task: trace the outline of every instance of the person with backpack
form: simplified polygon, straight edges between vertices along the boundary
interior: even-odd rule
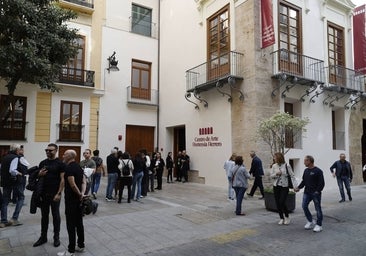
[[[105,176],[105,169],[103,164],[103,160],[100,156],[99,158],[99,149],[98,151],[97,149],[93,151],[93,154],[92,161],[93,159],[96,165],[96,170],[93,176],[92,184],[91,189],[92,194],[95,200],[96,199],[98,198],[96,196],[99,189],[101,178],[102,175]]]
[[[132,161],[130,158],[129,154],[126,152],[122,153],[120,150],[118,153],[119,163],[118,167],[120,171],[121,175],[119,179],[119,186],[118,191],[119,189],[118,198],[118,203],[121,203],[122,196],[124,187],[127,186],[128,196],[128,201],[126,202],[130,203],[131,195],[132,175],[133,169],[134,171],[134,166]]]

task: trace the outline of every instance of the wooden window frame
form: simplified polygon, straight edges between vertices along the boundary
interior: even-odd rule
[[[283,49],[281,46],[281,42],[287,43],[287,48],[285,48],[285,51],[279,51],[280,56],[279,57],[279,70],[288,71],[294,74],[302,75],[302,14],[302,9],[299,7],[289,3],[285,1],[278,1],[278,33],[279,49]],[[290,50],[291,42],[291,29],[290,20],[292,19],[289,14],[290,10],[296,11],[298,15],[296,21],[297,38],[297,42],[296,47],[297,51],[295,52]],[[281,10],[281,6],[287,7],[288,11],[287,16],[286,33],[287,36],[286,41],[281,40],[281,24],[285,24],[281,20],[282,15]]]
[[[9,95],[0,95],[0,113],[4,113],[3,117],[1,117],[0,124],[0,140],[25,140],[26,122],[27,101],[27,97],[18,96],[14,96],[11,100]],[[20,101],[22,108],[21,116],[17,115],[15,103]],[[11,105],[14,110],[9,110]]]
[[[230,5],[228,4],[222,8],[207,19],[207,82],[224,76],[230,73],[230,53],[231,49],[230,18]],[[223,13],[227,13],[227,18],[221,21],[216,24],[217,30],[216,37],[217,35],[216,44],[213,40],[211,33],[214,27],[211,27],[211,22],[214,20],[219,18]],[[215,59],[211,56],[214,51],[215,46],[217,53]],[[223,44],[221,39],[226,39]],[[227,23],[227,27],[224,27],[225,23]],[[228,30],[226,34],[224,30]]]
[[[285,147],[288,148],[294,148],[294,138],[293,131],[288,129],[285,132]],[[284,108],[285,112],[291,115],[292,116],[294,116],[294,104],[292,103],[285,102],[284,104]]]
[[[143,60],[132,59],[131,66],[131,98],[141,99],[146,100],[151,100],[151,68],[152,64],[151,62],[141,61]],[[142,83],[142,71],[147,71],[148,73],[148,88],[143,88]],[[133,74],[134,70],[138,70],[139,74],[139,78],[137,82],[138,83],[135,83]],[[148,65],[148,68],[144,68],[134,64],[137,63],[145,65]],[[134,85],[138,84],[138,87]]]
[[[79,49],[75,57],[74,58],[70,58],[67,63],[64,67],[61,76],[61,80],[64,81],[69,81],[72,83],[79,84],[83,84],[85,79],[84,78],[85,62],[86,38],[85,36],[79,35],[79,37],[76,42],[78,45],[78,49]],[[81,58],[78,58],[80,54]]]
[[[61,101],[60,106],[60,114],[59,135],[59,141],[68,141],[81,142],[82,140],[82,102],[66,101]],[[79,106],[79,111],[78,124],[73,124],[71,118],[69,124],[64,124],[63,115],[63,109],[65,104],[69,104],[70,105],[70,109],[69,116],[72,116],[72,111],[73,107],[71,106],[75,105]]]
[[[328,21],[327,24],[327,32],[328,54],[329,78],[329,83],[344,86],[346,83],[345,65],[346,67],[345,58],[345,32],[344,28],[340,26]],[[336,36],[337,32],[341,32],[338,34],[342,35],[341,41],[335,39],[339,38]],[[332,34],[329,33],[330,27],[335,32]],[[330,38],[332,35],[334,38],[334,42],[331,42]],[[332,51],[330,45],[335,45]],[[341,58],[338,58],[338,55],[341,55]],[[333,52],[333,59],[331,56]],[[338,44],[341,43],[341,45]]]

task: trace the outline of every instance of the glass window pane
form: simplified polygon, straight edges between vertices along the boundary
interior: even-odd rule
[[[70,104],[66,103],[63,103],[62,112],[62,124],[69,124],[70,122],[70,106],[71,108]]]
[[[133,69],[132,72],[132,79],[131,83],[132,87],[139,87],[140,82],[139,79],[139,72],[140,74],[139,70],[135,69]]]
[[[149,72],[146,71],[142,71],[141,74],[141,88],[145,89],[149,89]]]
[[[135,33],[147,36],[151,36],[152,15],[152,10],[147,8],[142,7],[137,5],[132,5],[132,12],[131,31]]]
[[[72,113],[71,124],[77,125],[78,123],[79,125],[79,118],[80,110],[80,106],[76,104],[73,104],[72,107]]]

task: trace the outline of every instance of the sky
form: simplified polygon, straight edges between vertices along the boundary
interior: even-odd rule
[[[365,4],[366,4],[366,0],[351,0],[357,7],[362,5]]]

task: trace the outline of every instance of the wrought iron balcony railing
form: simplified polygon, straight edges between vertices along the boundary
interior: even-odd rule
[[[127,90],[127,101],[128,103],[137,104],[148,105],[157,106],[158,104],[158,90],[152,89],[148,89],[136,88],[128,85]]]
[[[83,142],[84,140],[84,131],[85,125],[69,124],[56,124],[57,128],[57,132],[58,136],[57,141],[74,142]]]
[[[61,71],[58,79],[56,82],[74,85],[89,87],[94,87],[94,76],[95,72],[93,71],[88,70],[78,69],[63,67]]]
[[[325,82],[324,67],[324,61],[294,52],[289,51],[285,49],[280,49],[272,53],[273,76],[278,76],[282,74],[285,74],[299,78],[299,83],[304,82],[302,83],[314,82],[323,83]]]
[[[26,140],[26,130],[28,122],[22,121],[1,121],[0,124],[0,140]]]
[[[186,88],[187,92],[191,92],[195,90],[199,90],[204,91],[216,86],[216,82],[217,82],[226,78],[231,77],[242,79],[243,65],[242,61],[244,54],[232,51],[210,60],[186,71]]]
[[[156,23],[152,22],[148,22],[139,20],[132,17],[129,17],[130,28],[130,32],[137,34],[143,35],[148,37],[157,38],[158,38],[158,27]]]
[[[336,88],[337,90],[341,88],[347,89],[351,91],[354,91],[365,92],[366,76],[361,73],[351,69],[340,66],[334,65],[330,65],[330,66],[326,68],[328,76],[327,75],[328,80],[328,84],[327,84],[326,88]]]

